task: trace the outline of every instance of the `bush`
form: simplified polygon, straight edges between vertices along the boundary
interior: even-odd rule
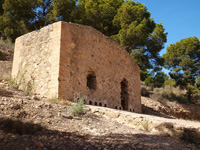
[[[181,91],[178,87],[176,88],[170,86],[166,86],[163,90],[162,92],[162,96],[167,99],[171,101],[176,101],[180,103],[186,104],[189,103],[186,97],[184,97],[183,90]]]
[[[164,82],[165,85],[169,85],[174,87],[176,84],[175,80],[173,79],[169,79]]]
[[[144,80],[146,81],[144,81],[146,86],[154,87],[153,86],[154,81],[153,77],[149,76]]]
[[[83,99],[82,98],[78,100],[77,104],[73,105],[71,109],[72,115],[77,116],[77,115],[81,115],[85,113],[85,103]]]

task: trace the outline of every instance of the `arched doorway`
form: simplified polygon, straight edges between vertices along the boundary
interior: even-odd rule
[[[129,98],[128,87],[128,83],[126,79],[123,79],[121,82],[121,105],[123,110],[128,110],[128,104]]]

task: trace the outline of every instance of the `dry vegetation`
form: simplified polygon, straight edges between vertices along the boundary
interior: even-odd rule
[[[14,48],[14,44],[7,40],[0,40],[0,49],[3,50],[13,50]]]
[[[11,61],[13,57],[14,46],[15,45],[10,42],[6,40],[7,41],[3,40],[0,39],[0,61],[3,60],[3,61],[7,60]]]
[[[153,99],[153,100],[160,101],[165,101],[176,102],[182,104],[193,104],[200,105],[200,95],[197,93],[192,95],[192,103],[188,101],[187,96],[187,91],[178,87],[174,87],[169,85],[159,88],[153,88],[146,86],[145,85],[142,81],[141,84],[141,88],[142,96],[149,97]]]

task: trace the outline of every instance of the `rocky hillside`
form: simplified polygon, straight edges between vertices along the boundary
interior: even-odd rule
[[[75,116],[71,115],[71,110],[72,108],[71,103],[62,101],[50,100],[45,99],[41,100],[34,96],[25,96],[22,91],[17,91],[11,88],[8,84],[8,82],[2,80],[0,83],[0,150],[6,150],[10,149],[29,150],[36,149],[41,150],[58,149],[62,150],[71,149],[76,150],[85,149],[120,150],[128,149],[147,150],[196,150],[200,149],[200,122],[188,121],[177,119],[173,119],[140,114],[100,107],[92,106],[86,106],[86,114],[79,116]]]

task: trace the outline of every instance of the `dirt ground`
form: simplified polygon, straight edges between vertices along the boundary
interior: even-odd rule
[[[48,102],[48,100],[39,100],[34,96],[25,96],[23,92],[14,90],[10,88],[7,82],[1,80],[0,85],[0,150],[31,150],[35,149],[42,150],[49,150],[53,149],[64,150],[68,149],[73,150],[91,149],[108,150],[112,149],[115,150],[145,150],[199,150],[198,146],[182,140],[159,134],[155,134],[141,130],[136,128],[132,128],[126,124],[119,123],[115,118],[110,118],[90,110],[90,106],[87,106],[88,111],[85,115],[79,116],[71,116],[71,106],[52,103]],[[109,109],[101,107],[100,109]],[[119,112],[123,114],[123,111]]]

